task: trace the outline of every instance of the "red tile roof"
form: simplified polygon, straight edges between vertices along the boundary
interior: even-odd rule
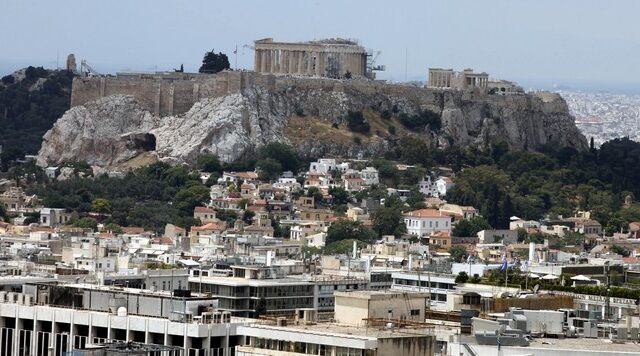
[[[196,206],[194,210],[194,213],[202,213],[215,214],[215,210],[211,208],[207,207]]]

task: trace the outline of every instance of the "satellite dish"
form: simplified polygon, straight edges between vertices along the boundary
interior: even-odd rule
[[[533,287],[533,293],[536,294],[537,294],[538,290],[539,290],[540,286],[541,285],[537,284]]]

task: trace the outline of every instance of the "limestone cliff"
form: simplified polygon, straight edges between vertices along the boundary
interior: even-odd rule
[[[359,81],[299,80],[288,78],[271,91],[258,86],[216,98],[206,98],[199,101],[187,112],[178,116],[157,117],[150,113],[132,96],[114,95],[72,108],[63,115],[45,136],[38,158],[39,165],[48,165],[71,161],[86,161],[92,165],[103,167],[118,167],[131,162],[141,155],[171,162],[191,162],[202,152],[214,152],[227,161],[238,158],[271,140],[291,143],[305,155],[377,156],[392,146],[399,136],[407,134],[418,135],[429,141],[437,140],[441,145],[481,145],[503,139],[513,148],[536,149],[549,142],[559,147],[569,146],[584,150],[587,146],[586,139],[578,131],[564,101],[556,95],[493,95],[477,92],[446,91]],[[435,132],[411,133],[403,129],[396,118],[382,119],[382,112],[415,114],[427,109],[441,114],[442,130]],[[344,122],[348,111],[364,111],[372,126],[371,135],[354,134],[348,131]],[[398,130],[389,130],[390,125]]]

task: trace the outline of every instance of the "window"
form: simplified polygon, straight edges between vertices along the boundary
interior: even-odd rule
[[[411,316],[419,316],[420,314],[420,310],[418,309],[412,309],[410,312]]]

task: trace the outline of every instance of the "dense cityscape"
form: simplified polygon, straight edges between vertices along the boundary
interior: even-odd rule
[[[626,137],[636,141],[640,141],[640,96],[633,95],[561,91],[560,93],[566,101],[572,114],[576,117],[576,125],[583,133],[588,138],[593,137],[596,145],[599,146],[603,143],[615,138]]]
[[[633,55],[634,32],[624,27],[640,13],[636,3],[598,6],[586,0],[566,15],[560,2],[464,3],[381,5],[375,1],[314,4],[291,3],[274,11],[277,2],[185,3],[178,6],[159,0],[120,4],[74,0],[72,6],[15,2],[0,3],[0,67],[12,62],[11,69],[0,74],[0,356],[448,356],[520,355],[619,356],[640,353],[640,96],[598,92],[526,90],[509,76],[545,82],[583,78],[585,65],[592,80],[631,83],[639,77],[625,67],[628,58],[611,49],[620,46]],[[56,61],[27,60],[50,50],[54,36]],[[111,70],[122,60],[131,61],[126,70]],[[588,26],[595,18],[604,26]],[[607,73],[597,70],[606,61]]]

